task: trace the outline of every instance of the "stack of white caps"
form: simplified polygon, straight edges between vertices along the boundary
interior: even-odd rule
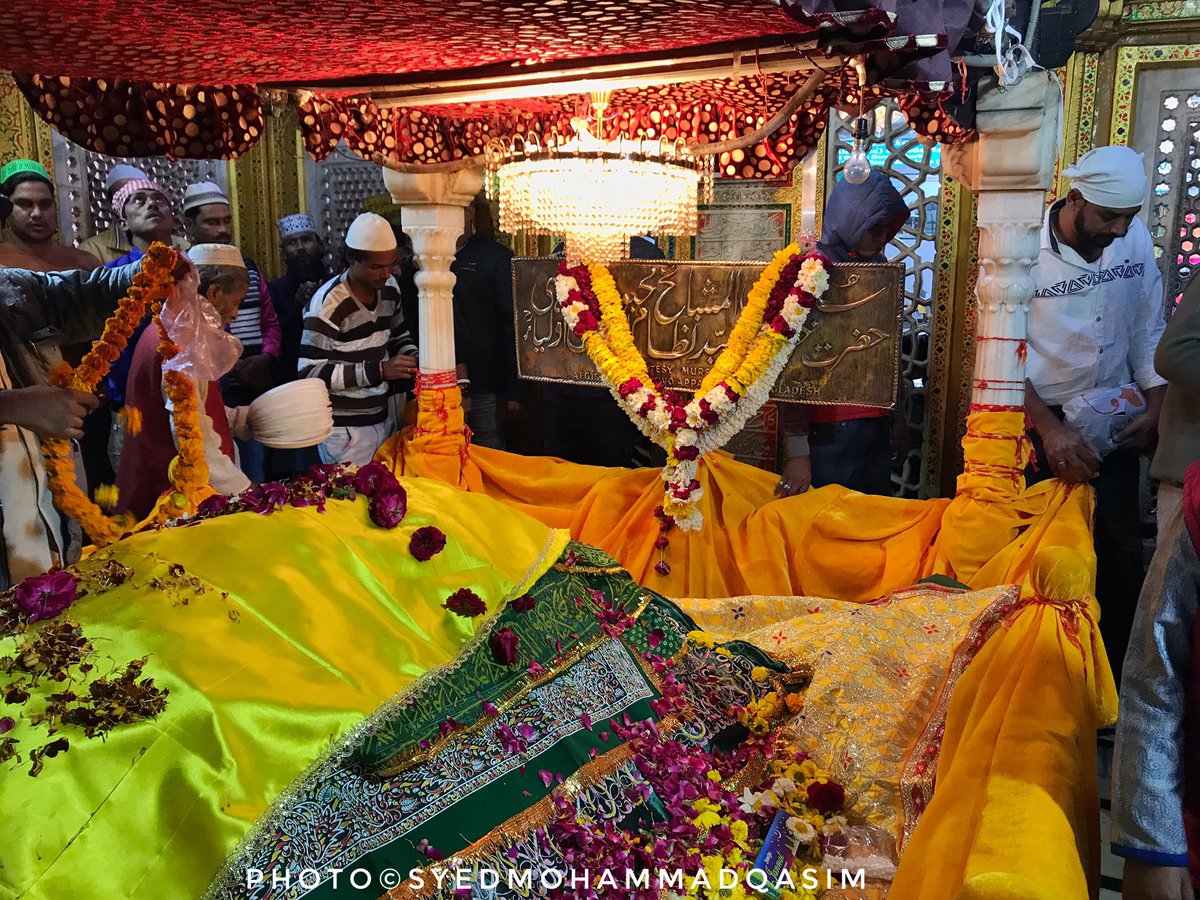
[[[332,408],[327,388],[323,381],[315,378],[306,378],[282,385],[260,396],[250,405],[249,424],[253,437],[264,445],[279,449],[289,449],[314,446],[323,442],[333,433]]]

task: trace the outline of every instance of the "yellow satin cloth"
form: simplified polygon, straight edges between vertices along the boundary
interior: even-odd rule
[[[696,474],[705,492],[700,504],[705,526],[698,532],[670,531],[666,557],[672,571],[666,577],[656,574],[658,521],[652,513],[664,496],[658,470],[583,466],[548,457],[526,457],[466,444],[456,390],[421,394],[417,425],[387,441],[376,456],[398,473],[436,478],[472,492],[482,492],[553,527],[568,529],[575,539],[605,549],[641,583],[669,597],[727,597],[755,594],[835,597],[846,600],[870,600],[939,572],[977,589],[1011,582],[1027,587],[1033,556],[1040,547],[1067,546],[1091,558],[1091,490],[1050,480],[1025,491],[1021,470],[1027,457],[1021,414],[982,413],[972,416],[966,447],[970,469],[960,480],[958,498],[921,501],[862,495],[834,485],[782,500],[772,495],[779,477],[716,452],[703,458]]]
[[[116,727],[103,742],[69,729],[70,751],[48,760],[40,776],[28,777],[28,761],[0,777],[0,809],[4,810],[0,896],[129,898],[197,897],[279,792],[389,698],[427,671],[452,659],[480,624],[442,609],[446,597],[462,586],[476,591],[494,613],[506,599],[526,591],[562,553],[568,536],[481,498],[429,481],[408,482],[409,512],[401,525],[389,533],[369,523],[365,501],[328,503],[327,511],[287,508],[266,516],[242,513],[187,527],[134,536],[92,556],[79,565],[85,577],[111,558],[135,570],[124,586],[80,598],[68,613],[95,647],[97,671],[120,670],[131,660],[147,656],[144,674],[170,691],[166,709],[158,719]],[[26,717],[63,685],[44,680],[24,707],[6,710],[19,719],[11,733],[23,755],[49,742],[45,729],[30,725]],[[447,548],[428,562],[416,562],[407,549],[414,529],[434,523],[447,534]],[[0,656],[11,653],[16,641],[0,638]]]
[[[1095,893],[1099,873],[1098,798],[1095,780],[1095,727],[1116,721],[1116,691],[1095,623],[1100,615],[1094,601],[1079,599],[1094,593],[1095,561],[1091,535],[1091,488],[1050,480],[1026,489],[1022,473],[1030,454],[1020,413],[983,412],[971,415],[964,445],[966,464],[955,500],[914,501],[861,495],[831,486],[781,501],[772,497],[777,477],[715,453],[702,460],[697,476],[706,492],[699,505],[706,523],[700,532],[670,534],[669,577],[655,574],[657,522],[652,513],[663,497],[658,472],[580,466],[554,459],[522,457],[467,444],[456,390],[422,398],[416,427],[386,442],[377,456],[399,473],[423,475],[486,494],[610,553],[639,581],[669,597],[729,598],[747,594],[827,597],[855,601],[874,600],[938,572],[975,588],[1014,583],[1031,603],[986,644],[958,686],[946,725],[937,792],[913,836],[890,896],[893,900],[1079,898]],[[1035,556],[1041,552],[1043,584],[1035,585]]]

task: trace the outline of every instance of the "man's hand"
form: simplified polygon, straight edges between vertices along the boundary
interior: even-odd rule
[[[806,492],[811,485],[812,478],[811,463],[811,457],[807,455],[790,457],[785,465],[779,482],[776,486],[774,493],[777,497],[784,498]]]
[[[297,308],[303,313],[316,290],[320,287],[320,283],[315,281],[308,281],[301,284],[297,289],[295,295],[295,303]]]
[[[185,253],[177,250],[176,253],[177,259],[176,264],[172,271],[172,275],[173,281],[177,284],[181,282],[187,275],[191,271],[195,271],[195,266]]]
[[[1155,446],[1158,440],[1158,426],[1162,407],[1166,392],[1166,386],[1157,386],[1144,390],[1147,410],[1118,435],[1118,446],[1149,450]]]
[[[92,394],[53,386],[34,386],[34,387],[0,391],[0,424],[11,424],[30,430],[43,437],[54,438],[78,439],[83,437],[83,419],[98,406],[98,398]]]
[[[269,354],[261,353],[242,358],[234,367],[232,373],[236,378],[248,386],[257,394],[265,392],[271,385],[274,360]]]
[[[1123,900],[1195,900],[1187,867],[1157,866],[1127,858],[1124,867],[1122,893]]]
[[[1158,442],[1158,417],[1148,410],[1137,418],[1117,436],[1117,445],[1122,448],[1150,449]]]
[[[411,379],[415,378],[418,366],[418,357],[414,355],[403,355],[387,359],[382,364],[382,373],[384,378],[389,381]]]
[[[1076,431],[1060,423],[1056,423],[1052,426],[1045,427],[1040,433],[1046,458],[1042,462],[1049,466],[1054,476],[1064,481],[1074,483],[1083,483],[1099,475],[1100,457],[1087,441]]]

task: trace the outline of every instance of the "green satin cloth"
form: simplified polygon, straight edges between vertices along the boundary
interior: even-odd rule
[[[27,761],[0,772],[0,895],[60,900],[70,897],[182,898],[199,896],[229,854],[282,790],[327,752],[332,743],[423,673],[453,659],[466,642],[506,601],[528,590],[561,554],[569,536],[484,498],[425,479],[401,481],[409,492],[409,515],[390,532],[370,524],[365,502],[330,501],[326,511],[288,508],[266,516],[244,513],[128,539],[80,564],[83,581],[108,559],[116,559],[136,573],[125,585],[83,597],[67,612],[95,647],[93,676],[123,670],[130,660],[148,656],[144,674],[171,692],[165,712],[155,720],[117,726],[102,742],[66,725],[70,751],[48,760],[39,776],[29,777],[28,752],[54,739],[27,719],[65,685],[43,681],[23,706],[0,706],[0,714],[18,719],[11,736]],[[447,534],[447,549],[424,564],[411,557],[407,543],[416,527],[433,524]],[[447,596],[469,586],[489,604],[484,621],[462,619],[441,607]],[[12,654],[18,640],[0,638],[0,656]],[[0,690],[13,679],[0,674]]]

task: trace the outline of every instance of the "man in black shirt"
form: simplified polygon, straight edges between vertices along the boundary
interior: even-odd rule
[[[480,195],[468,209],[465,237],[450,268],[456,277],[453,295],[458,362],[465,363],[471,384],[471,406],[466,418],[476,445],[505,450],[502,423],[510,421],[520,413],[521,406],[517,373],[512,277],[512,252],[493,239],[494,227],[486,199]]]

